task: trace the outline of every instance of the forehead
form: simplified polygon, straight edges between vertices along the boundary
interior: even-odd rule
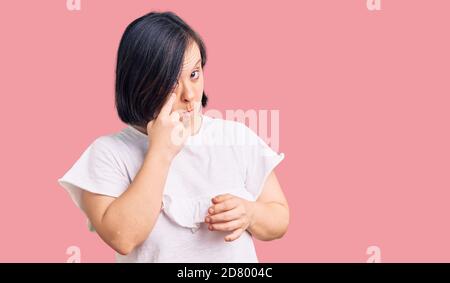
[[[185,52],[184,56],[184,60],[182,68],[183,71],[188,71],[194,67],[199,60],[201,60],[201,56],[200,51],[196,43],[192,43],[189,47]]]

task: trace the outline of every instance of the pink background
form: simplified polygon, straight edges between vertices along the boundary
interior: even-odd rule
[[[0,262],[66,262],[66,249],[73,245],[81,248],[81,262],[114,261],[113,252],[98,236],[87,230],[84,217],[56,182],[96,137],[119,130],[124,126],[117,117],[113,102],[115,57],[120,37],[128,23],[151,10],[171,10],[177,13],[202,35],[209,51],[205,87],[210,99],[209,109],[278,109],[280,113],[280,149],[287,157],[276,170],[291,207],[291,225],[284,239],[268,242],[255,241],[261,262],[367,262],[366,248],[373,245],[380,248],[382,262],[450,261],[450,195],[449,72],[450,60],[449,25],[450,0],[382,0],[382,11],[368,11],[365,0],[340,1],[332,0],[286,1],[185,1],[131,1],[81,0],[81,11],[67,11],[65,1],[8,1],[0,3],[1,55],[1,99],[0,108],[2,137],[0,150],[2,179],[0,205],[1,232]]]

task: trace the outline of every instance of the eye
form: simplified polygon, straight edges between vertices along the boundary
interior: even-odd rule
[[[198,79],[200,74],[200,73],[197,69],[195,72],[194,70],[191,74],[191,78],[194,79]]]

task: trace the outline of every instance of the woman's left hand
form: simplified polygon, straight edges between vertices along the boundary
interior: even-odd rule
[[[224,194],[214,197],[212,200],[213,205],[208,210],[208,214],[205,218],[205,221],[208,225],[208,229],[212,231],[233,231],[225,237],[225,241],[233,241],[240,237],[241,234],[251,225],[253,218],[253,210],[254,202],[246,200],[230,194]]]

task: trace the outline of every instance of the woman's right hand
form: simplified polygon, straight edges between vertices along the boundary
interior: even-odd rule
[[[170,161],[175,157],[182,148],[186,140],[190,134],[188,118],[184,117],[180,121],[180,114],[174,110],[172,113],[172,108],[176,98],[176,94],[172,93],[167,100],[161,109],[158,115],[155,119],[150,121],[147,125],[147,130],[149,141],[149,147],[147,153],[162,155],[161,157]]]

